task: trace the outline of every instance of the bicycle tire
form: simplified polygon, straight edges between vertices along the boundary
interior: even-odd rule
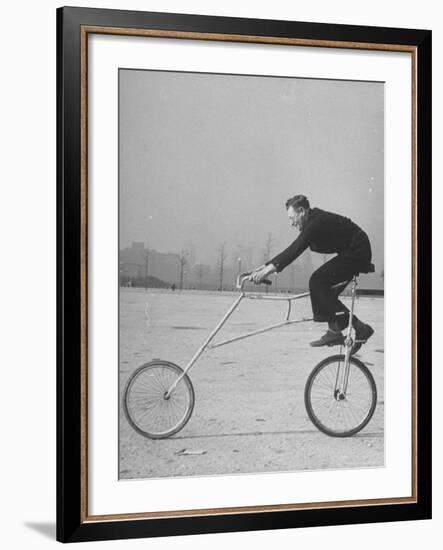
[[[139,367],[130,377],[124,390],[123,405],[126,418],[133,429],[140,434],[151,439],[161,439],[169,437],[177,433],[185,426],[192,414],[195,401],[195,395],[193,386],[189,377],[185,374],[167,400],[164,395],[179,376],[183,375],[183,369],[177,365],[168,361],[156,359]],[[142,410],[137,412],[136,408]]]
[[[328,357],[319,363],[310,374],[306,382],[304,396],[306,410],[310,419],[317,428],[322,432],[332,437],[349,437],[361,431],[370,421],[374,413],[377,402],[377,390],[374,378],[366,365],[356,358],[352,356],[350,358],[350,370],[347,395],[342,401],[336,398],[335,393],[335,382],[331,384],[331,388],[318,390],[325,392],[319,400],[328,400],[330,396],[331,404],[327,410],[332,413],[332,407],[336,408],[338,413],[340,405],[342,406],[342,418],[344,418],[344,414],[343,410],[346,410],[346,404],[350,403],[349,395],[353,395],[350,387],[351,379],[355,377],[355,373],[360,373],[367,384],[366,388],[368,403],[360,419],[355,424],[357,425],[341,429],[332,426],[332,422],[328,425],[328,418],[320,418],[318,410],[319,406],[314,405],[313,389],[315,382],[319,386],[319,378],[322,372],[325,373],[327,367],[338,363],[338,369],[340,369],[340,364],[344,365],[345,355],[338,355]],[[326,381],[322,386],[326,388]]]

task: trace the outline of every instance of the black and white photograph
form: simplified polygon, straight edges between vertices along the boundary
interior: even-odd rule
[[[41,550],[82,542],[81,549],[167,550],[276,549],[372,550],[391,546],[414,550],[443,537],[443,489],[441,428],[443,371],[438,364],[443,288],[431,278],[440,274],[443,188],[439,129],[443,72],[433,70],[443,54],[443,22],[436,2],[398,3],[375,0],[369,5],[343,0],[310,2],[214,0],[82,0],[68,6],[55,0],[4,4],[2,32],[2,193],[3,268],[2,273],[2,548]]]
[[[385,89],[383,82],[122,68],[118,70],[119,216],[118,276],[119,480],[351,469],[382,468],[385,464],[384,341]]]

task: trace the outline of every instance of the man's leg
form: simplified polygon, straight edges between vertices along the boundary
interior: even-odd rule
[[[337,298],[346,285],[338,285],[352,279],[357,270],[352,257],[338,255],[326,263],[313,273],[310,280],[311,301],[315,322],[328,322],[329,329],[323,337],[310,344],[315,347],[327,345],[337,345],[343,343],[343,336],[341,331],[348,325],[349,319],[348,308]],[[353,325],[356,330],[356,335],[361,334],[361,339],[366,340],[373,332],[372,328],[360,322],[357,317],[353,315]]]
[[[343,289],[333,287],[339,283],[351,280],[354,274],[352,267],[346,259],[342,258],[338,255],[324,264],[312,274],[309,283],[314,322],[328,322],[334,319],[337,313],[348,313],[348,308],[338,299],[338,295]]]

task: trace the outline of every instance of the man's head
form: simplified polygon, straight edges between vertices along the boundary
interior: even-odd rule
[[[302,195],[297,195],[286,200],[286,207],[289,220],[290,224],[300,230],[302,229],[305,221],[306,221],[310,208],[310,204],[306,196]]]

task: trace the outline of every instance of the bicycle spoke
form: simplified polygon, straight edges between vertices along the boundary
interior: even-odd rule
[[[182,378],[166,400],[165,394],[183,373],[179,368],[172,364],[148,364],[145,369],[141,369],[128,384],[125,394],[126,412],[134,427],[150,437],[164,437],[180,428],[188,419],[193,406],[193,392],[188,379]]]
[[[313,421],[321,430],[330,435],[346,435],[357,430],[368,421],[373,412],[374,402],[374,396],[372,386],[364,367],[360,367],[356,360],[350,359],[348,379],[345,383],[347,390],[344,394],[337,394],[337,384],[340,384],[340,371],[344,366],[341,358],[331,358],[331,362],[326,362],[318,369],[310,380],[306,390],[309,397],[305,396],[309,415]]]

